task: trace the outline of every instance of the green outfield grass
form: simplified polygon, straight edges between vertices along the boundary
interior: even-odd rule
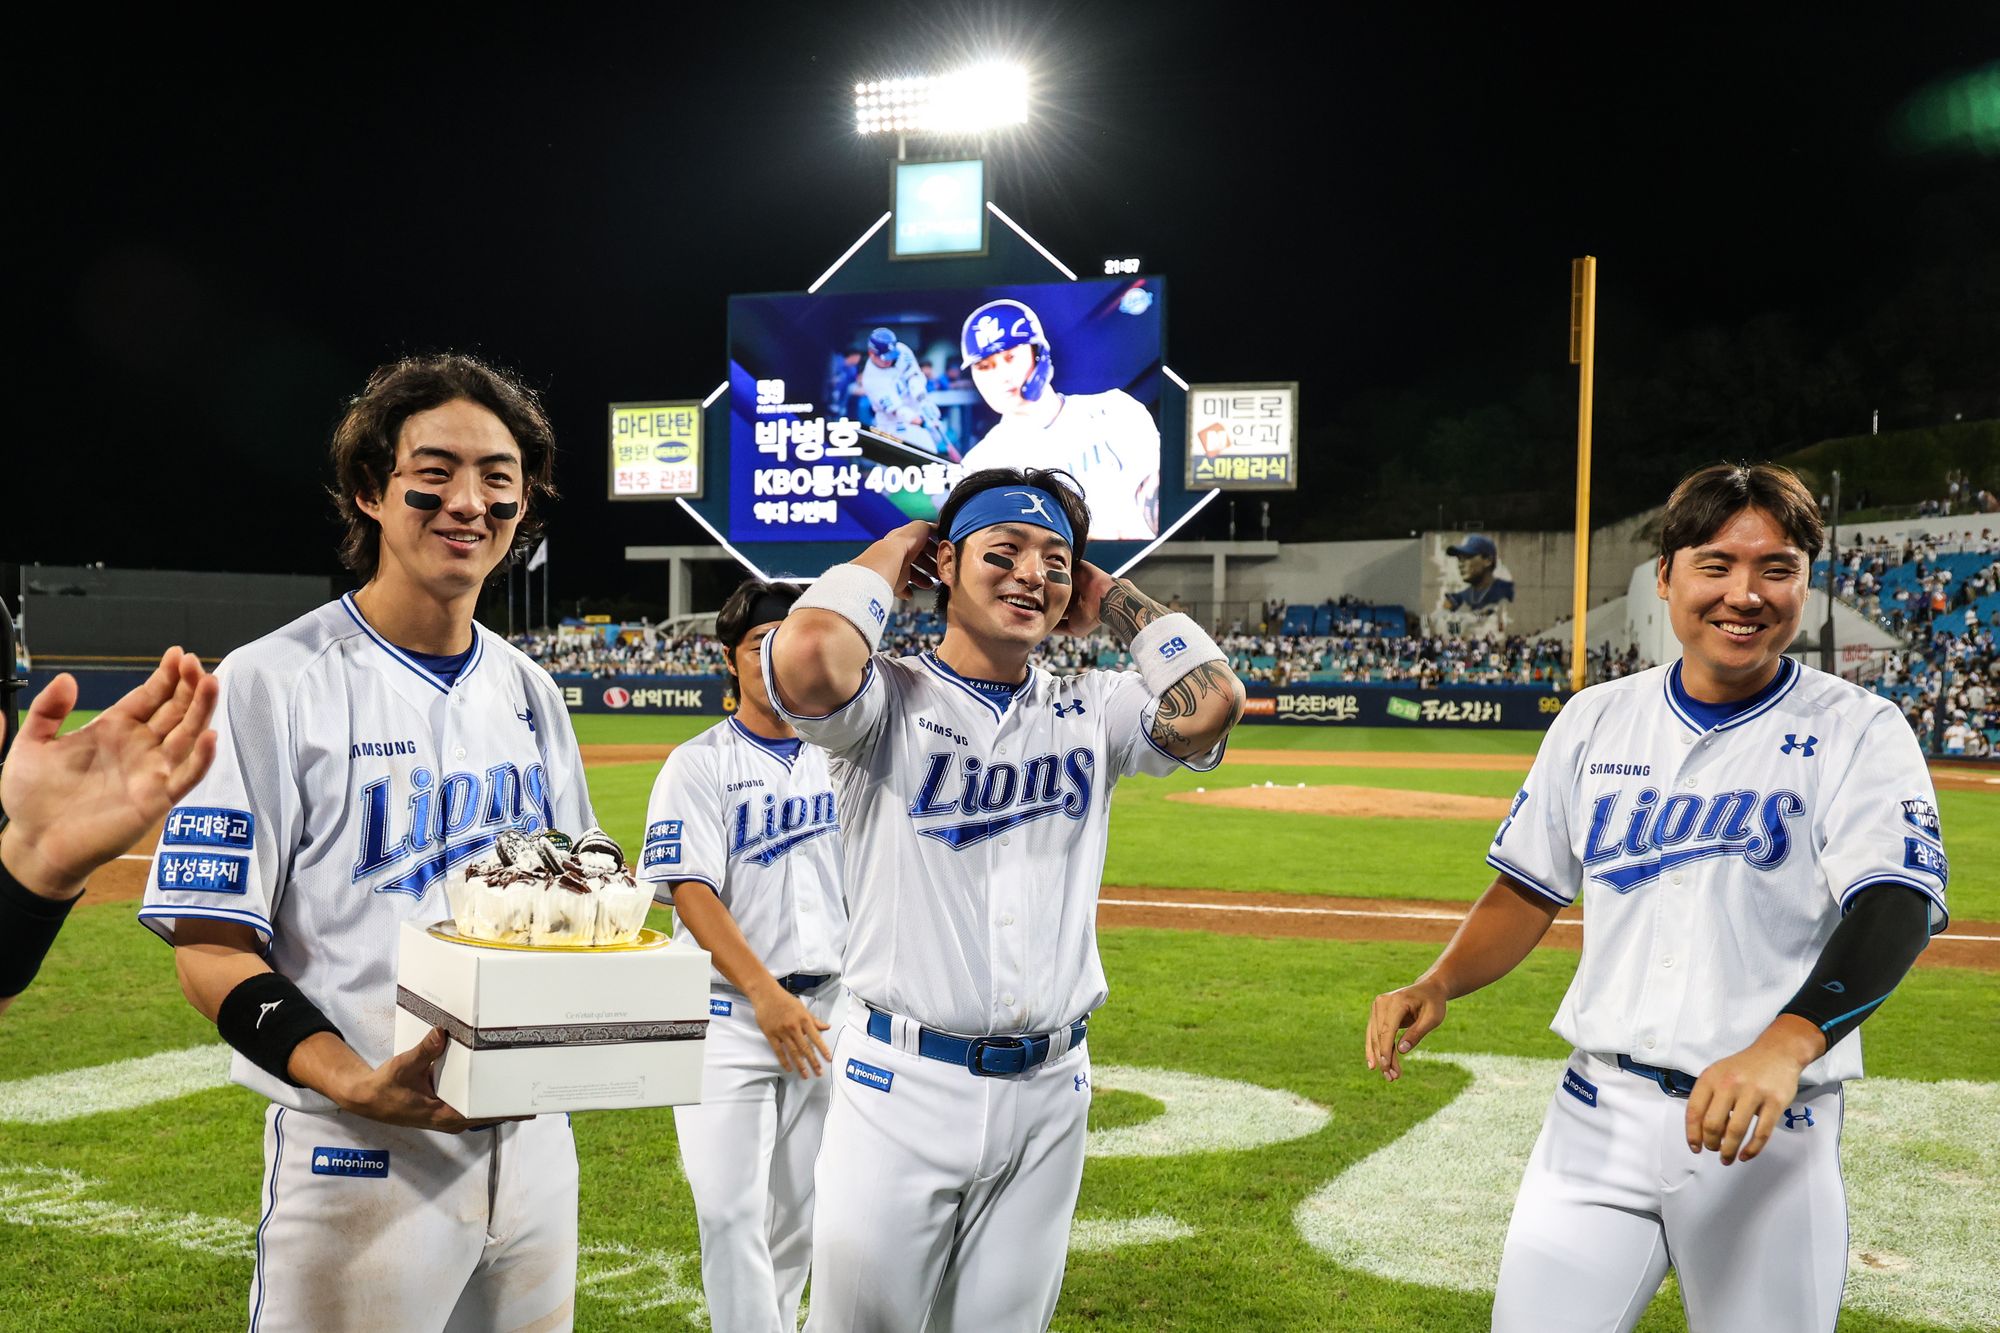
[[[1384,1087],[1359,1062],[1359,1028],[1371,995],[1406,979],[1430,960],[1432,946],[1264,940],[1153,930],[1109,930],[1102,943],[1113,996],[1092,1023],[1093,1135],[1162,1129],[1166,1155],[1091,1157],[1078,1207],[1078,1234],[1112,1235],[1112,1249],[1073,1254],[1056,1328],[1119,1330],[1355,1329],[1474,1333],[1487,1327],[1487,1295],[1379,1276],[1375,1260],[1338,1264],[1307,1240],[1298,1219],[1307,1200],[1470,1090],[1473,1077],[1441,1056],[1561,1058],[1561,1044],[1546,1028],[1575,956],[1547,950],[1486,992],[1459,1003],[1401,1084]],[[0,1327],[46,1330],[207,1329],[241,1326],[258,1201],[261,1099],[216,1085],[135,1108],[42,1124],[24,1123],[16,1083],[0,1090]],[[699,1305],[696,1231],[667,1110],[578,1115],[584,1253],[578,1329],[687,1329]],[[214,1035],[174,991],[167,949],[132,921],[130,905],[81,906],[37,986],[0,1022],[0,1068],[8,1081],[210,1043]],[[1994,983],[1984,975],[1932,969],[1914,974],[1868,1029],[1871,1081],[1905,1101],[1929,1084],[1961,1111],[1930,1128],[1856,1121],[1846,1138],[1850,1193],[1861,1200],[1871,1134],[1902,1155],[1897,1166],[1928,1178],[1947,1169],[1995,1195],[2000,1028],[1961,1020],[1991,1007]],[[1120,1086],[1160,1077],[1199,1076],[1237,1099],[1280,1095],[1304,1127],[1246,1147],[1210,1147],[1201,1134],[1242,1132],[1247,1114],[1190,1118],[1183,1141],[1166,1132],[1171,1097]],[[1953,1299],[1967,1320],[1995,1307],[1974,1273],[1980,1232],[1966,1250],[1926,1254],[1926,1265],[1967,1265]],[[1877,1333],[1971,1324],[1893,1320],[1852,1304],[1869,1293],[1855,1285],[1842,1329]],[[1507,1166],[1480,1188],[1484,1211],[1503,1217],[1517,1168]],[[1458,1145],[1468,1163],[1527,1146],[1489,1135]],[[1475,1266],[1498,1252],[1491,1224],[1457,1241]],[[1467,1198],[1401,1198],[1394,1207],[1428,1209],[1446,1224]],[[1652,1333],[1684,1327],[1671,1295],[1658,1302],[1642,1327]],[[1554,1065],[1523,1096],[1537,1109],[1554,1083]]]

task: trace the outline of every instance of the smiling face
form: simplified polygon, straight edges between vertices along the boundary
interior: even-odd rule
[[[1771,515],[1758,507],[1737,512],[1709,539],[1677,550],[1658,564],[1657,593],[1668,605],[1672,627],[1683,648],[1682,684],[1692,696],[1706,702],[1727,702],[1749,697],[1774,677],[1784,650],[1798,635],[1808,595],[1808,559]]]
[[[524,510],[502,520],[492,513],[493,504],[523,504],[522,452],[502,421],[490,410],[462,398],[407,417],[398,436],[395,465],[382,497],[356,496],[356,506],[380,526],[378,577],[415,585],[443,601],[477,590],[506,555]],[[404,500],[409,490],[437,496],[441,504],[432,510],[413,507]]]
[[[1033,371],[1037,352],[1033,344],[1025,343],[1007,348],[973,363],[971,369],[973,381],[989,408],[1002,415],[1023,411],[1028,405],[1021,392],[1023,386]]]
[[[947,610],[948,623],[979,641],[1031,650],[1051,633],[1068,608],[1072,587],[1066,582],[1050,581],[1049,572],[1070,576],[1074,557],[1069,544],[1053,531],[1033,524],[999,523],[967,534],[961,543],[942,543],[939,554],[940,573],[952,587]],[[995,555],[1013,564],[1008,570],[987,557]]]

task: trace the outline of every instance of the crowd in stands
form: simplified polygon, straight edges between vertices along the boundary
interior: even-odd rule
[[[1949,517],[1954,515],[2000,513],[2000,497],[1982,487],[1975,487],[1968,473],[1962,469],[1947,471],[1945,479],[1945,494],[1940,498],[1924,500],[1918,505],[1918,517]]]
[[[1271,628],[1284,622],[1284,604],[1267,607],[1265,621],[1252,630],[1236,619],[1217,639],[1244,680],[1281,686],[1306,683],[1407,683],[1419,688],[1456,685],[1518,685],[1552,688],[1568,679],[1566,644],[1517,636],[1492,640],[1384,633],[1384,624],[1370,615],[1383,609],[1352,601],[1336,604],[1335,634],[1285,634]],[[629,631],[610,637],[597,632],[515,636],[511,641],[557,676],[604,678],[619,676],[719,676],[725,672],[721,643],[703,634],[673,637]],[[1085,641],[1058,635],[1046,644],[1039,660],[1051,670],[1124,669],[1131,659],[1101,634]],[[933,611],[902,611],[890,617],[883,642],[883,649],[899,656],[937,648],[945,627]],[[1615,678],[1649,666],[1633,648],[1615,652],[1608,644],[1588,650],[1590,680]],[[1397,626],[1406,623],[1397,607]]]
[[[519,634],[509,640],[553,675],[602,679],[620,676],[721,676],[726,673],[721,642],[703,634],[668,638],[641,630],[609,642],[599,633],[541,635]]]
[[[1895,700],[1928,753],[1956,756],[2000,755],[2000,530],[1982,529],[1976,536],[1871,538],[1842,545],[1832,557],[1837,592],[1895,634],[1905,645],[1875,658],[1860,683]],[[1411,632],[1419,623],[1400,608],[1332,598],[1309,606],[1270,601],[1215,626],[1217,639],[1244,680],[1269,685],[1406,684],[1414,688],[1503,685],[1550,689],[1568,681],[1568,646],[1557,639],[1474,639]],[[672,635],[646,626],[570,628],[557,635],[517,635],[511,641],[558,676],[722,676],[726,671],[721,643],[706,634]],[[1052,670],[1123,669],[1130,659],[1101,634],[1085,641],[1059,635],[1044,646],[1041,661]],[[944,637],[943,620],[930,610],[909,610],[891,616],[882,647],[899,655],[935,649]],[[1619,650],[1606,643],[1587,651],[1592,684],[1650,668],[1634,646]],[[1824,583],[1826,564],[1815,570],[1815,583]]]

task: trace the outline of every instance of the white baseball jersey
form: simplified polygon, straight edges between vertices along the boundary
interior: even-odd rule
[[[1097,899],[1105,857],[1112,787],[1125,774],[1167,774],[1183,762],[1153,745],[1149,732],[1157,708],[1138,673],[1092,671],[1062,677],[1032,665],[1026,682],[1005,705],[927,653],[899,658],[880,653],[870,660],[857,696],[823,719],[785,714],[805,740],[827,749],[839,799],[850,927],[845,973],[850,991],[868,1003],[940,1030],[971,1036],[1056,1030],[1093,1011],[1108,993],[1095,941]],[[774,701],[771,642],[783,638],[782,626],[766,644],[763,670]],[[1205,770],[1220,761],[1222,746],[1188,764]]]
[[[886,368],[877,365],[872,358],[864,356],[858,380],[861,391],[871,402],[878,426],[904,440],[937,449],[944,441],[941,415],[930,401],[927,382],[913,353],[907,345],[898,342],[895,364]]]
[[[713,889],[753,951],[773,974],[840,974],[848,920],[841,893],[841,840],[834,787],[823,750],[803,744],[787,759],[784,746],[758,738],[732,716],[673,750],[655,783],[648,806],[646,838],[638,873],[660,902],[671,905],[674,882],[694,879]],[[676,940],[694,943],[684,924],[676,923]],[[712,984],[728,985],[719,970],[712,973]]]
[[[1044,428],[1014,416],[1003,417],[963,458],[967,472],[994,467],[1066,469],[1083,485],[1092,513],[1090,538],[1102,540],[1150,539],[1158,534],[1157,512],[1151,500],[1158,488],[1161,459],[1160,431],[1148,411],[1122,390],[1088,394],[1063,394],[1057,416]]]
[[[1558,716],[1486,859],[1492,866],[1560,904],[1584,900],[1582,960],[1552,1027],[1580,1050],[1693,1073],[1749,1046],[1804,983],[1846,907],[1860,890],[1879,883],[1906,885],[1930,900],[1933,931],[1944,929],[1947,868],[1929,776],[1911,732],[1890,701],[1786,658],[1777,677],[1751,706],[1713,727],[1681,687],[1679,662],[1585,689]],[[1860,1076],[1861,1039],[1855,1031],[1803,1071],[1803,1087]]]
[[[403,920],[435,921],[449,914],[441,884],[448,872],[491,847],[503,831],[555,827],[575,835],[594,825],[579,752],[560,695],[546,670],[476,624],[472,656],[450,686],[366,625],[350,594],[227,656],[216,671],[223,688],[213,724],[221,737],[212,770],[167,817],[139,919],[171,942],[178,919],[196,917],[248,924],[269,944],[269,962],[327,1014],[359,1056],[378,1065],[393,1055],[398,931]],[[295,1110],[330,1112],[329,1099],[275,1079],[238,1054],[232,1062],[232,1080]]]

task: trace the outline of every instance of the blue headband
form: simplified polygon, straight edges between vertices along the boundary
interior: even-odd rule
[[[1009,488],[995,487],[976,493],[955,516],[947,539],[956,544],[971,533],[1000,523],[1021,523],[1045,527],[1074,547],[1074,536],[1068,515],[1057,497],[1047,490],[1021,486]]]

